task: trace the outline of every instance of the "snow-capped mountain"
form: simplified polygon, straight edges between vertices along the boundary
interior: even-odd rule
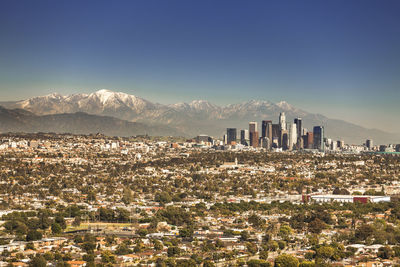
[[[64,113],[85,112],[93,114],[110,115],[119,115],[119,111],[124,113],[129,112],[139,113],[146,109],[153,109],[155,105],[150,102],[135,96],[120,92],[115,92],[103,89],[90,94],[74,94],[65,96],[55,93],[45,96],[32,98],[22,101],[16,103],[16,107],[28,110],[36,114],[41,115]]]
[[[195,100],[189,103],[179,103],[167,106],[175,110],[179,111],[183,110],[184,111],[203,111],[210,112],[215,111],[220,109],[221,108],[215,105],[214,105],[208,101],[202,100]]]
[[[334,139],[343,139],[349,142],[359,143],[368,138],[372,138],[377,142],[381,140],[387,142],[393,141],[389,134],[380,131],[367,129],[339,120],[332,120],[322,115],[309,113],[293,106],[285,101],[275,103],[263,100],[252,100],[240,103],[223,106],[219,106],[204,100],[195,100],[189,103],[180,103],[169,105],[157,104],[136,96],[120,92],[115,92],[105,89],[89,94],[75,94],[64,96],[56,93],[45,96],[37,97],[17,102],[4,102],[0,104],[7,108],[17,108],[26,110],[38,115],[51,115],[65,113],[85,112],[89,114],[114,117],[123,120],[142,123],[149,125],[158,126],[162,125],[171,127],[188,136],[194,136],[201,133],[205,133],[216,136],[222,136],[228,127],[235,127],[239,129],[247,129],[249,121],[273,120],[276,124],[280,112],[286,112],[286,121],[290,123],[296,117],[302,117],[304,126],[310,130],[316,125],[324,125],[326,134]]]
[[[208,119],[222,119],[234,116],[242,117],[246,117],[252,114],[255,116],[264,116],[271,112],[275,114],[282,111],[293,112],[299,112],[300,115],[306,113],[297,109],[285,102],[274,103],[266,101],[253,100],[237,104],[233,104],[221,107],[204,100],[195,100],[189,103],[179,103],[171,105],[167,105],[155,104],[136,96],[120,92],[114,92],[110,90],[103,89],[90,94],[74,94],[65,96],[55,93],[46,96],[36,97],[14,103],[14,108],[21,108],[32,112],[38,115],[43,115],[63,113],[85,112],[90,114],[114,116],[120,118],[133,121],[145,119],[171,121],[168,117],[177,112],[182,113],[181,116],[187,116],[190,118],[201,116],[208,116]]]

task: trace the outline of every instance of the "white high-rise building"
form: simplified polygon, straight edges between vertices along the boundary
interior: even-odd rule
[[[336,151],[337,149],[337,142],[331,142],[331,144],[330,148],[332,151]]]
[[[293,148],[297,143],[297,125],[295,124],[290,124],[289,131],[289,149],[292,150]]]
[[[372,139],[368,139],[367,141],[366,139],[366,147],[369,149],[367,150],[372,150],[373,146],[373,140]]]
[[[286,124],[286,120],[285,113],[283,112],[281,112],[279,118],[279,122],[281,130],[285,130],[287,129]]]

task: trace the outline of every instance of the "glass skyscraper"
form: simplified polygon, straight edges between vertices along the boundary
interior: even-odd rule
[[[315,126],[313,129],[313,141],[314,149],[318,149],[319,151],[324,152],[325,149],[324,144],[324,127],[322,126]]]

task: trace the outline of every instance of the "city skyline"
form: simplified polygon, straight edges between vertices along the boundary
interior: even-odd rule
[[[397,12],[400,4],[396,1],[386,1],[382,4],[375,1],[335,1],[330,2],[306,1],[301,3],[293,1],[274,2],[213,2],[189,3],[181,1],[143,3],[122,1],[116,4],[100,1],[74,1],[62,2],[40,1],[3,1],[0,13],[0,32],[2,39],[0,46],[0,97],[2,101],[24,99],[35,96],[58,92],[64,95],[74,93],[89,93],[104,88],[136,95],[149,100],[166,104],[202,99],[221,105],[255,99],[277,102],[284,100],[301,109],[358,124],[370,128],[379,128],[389,132],[400,133],[400,125],[395,123],[398,113],[400,55],[397,48],[400,44],[398,31],[400,22]]]
[[[286,117],[285,112],[280,112],[278,122],[278,124],[273,124],[273,120],[262,120],[261,129],[258,126],[258,122],[252,121],[248,123],[248,130],[244,129],[239,129],[240,133],[240,137],[238,134],[238,129],[230,127],[226,129],[226,133],[223,137],[224,145],[230,145],[236,148],[237,145],[245,147],[247,146],[255,148],[261,147],[267,150],[279,150],[287,151],[309,149],[314,149],[324,153],[326,148],[333,151],[343,146],[337,146],[335,145],[344,142],[343,140],[333,140],[324,134],[324,126],[312,126],[312,131],[302,127],[302,119],[297,117],[293,119],[293,122],[286,121]],[[368,149],[371,149],[373,140],[366,140],[365,145]]]

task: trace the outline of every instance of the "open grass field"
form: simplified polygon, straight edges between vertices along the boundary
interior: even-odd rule
[[[98,228],[105,229],[114,229],[131,228],[133,224],[129,223],[102,223],[98,222],[100,223],[81,223],[80,226],[68,226],[65,230],[66,232],[71,231],[82,230],[86,230],[90,228],[94,229]]]

